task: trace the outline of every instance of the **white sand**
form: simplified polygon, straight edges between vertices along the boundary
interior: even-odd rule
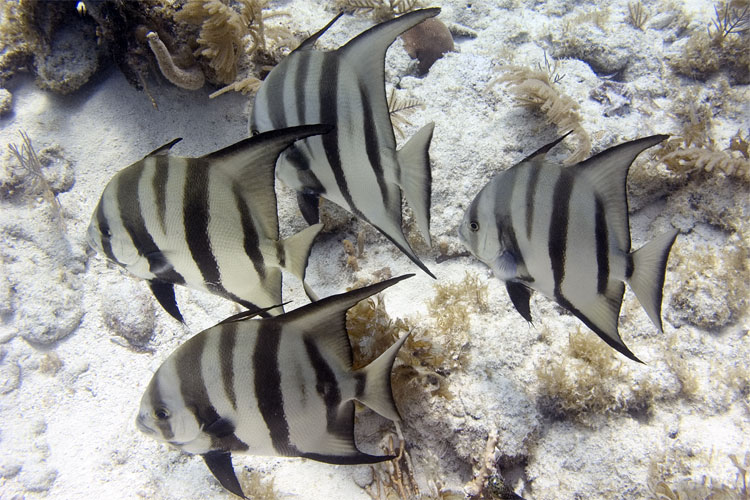
[[[545,3],[443,0],[441,20],[471,28],[478,36],[458,39],[458,51],[439,60],[424,79],[407,76],[411,62],[398,40],[388,53],[387,81],[426,103],[411,116],[407,137],[428,120],[437,123],[430,154],[433,162],[432,251],[418,251],[441,283],[461,281],[469,270],[488,285],[489,308],[473,314],[467,345],[468,362],[446,378],[454,399],[415,393],[402,424],[424,498],[440,486],[459,492],[482,455],[489,430],[497,429],[499,468],[515,491],[528,499],[649,498],[658,480],[677,488],[736,487],[737,471],[728,457],[750,451],[748,313],[728,317],[723,277],[742,260],[725,260],[748,233],[733,236],[729,218],[749,215],[747,182],[723,178],[670,186],[641,186],[630,222],[635,249],[672,225],[681,229],[668,269],[663,301],[664,333],[659,334],[628,290],[620,318],[620,332],[627,344],[647,364],[639,366],[612,352],[621,369],[615,379],[600,381],[622,400],[625,409],[577,418],[550,416],[540,398],[538,366],[568,359],[569,334],[581,324],[542,296],[532,299],[533,327],[512,309],[503,285],[482,265],[467,256],[436,264],[440,244],[453,253],[461,250],[455,231],[467,205],[495,171],[508,167],[557,136],[541,115],[516,106],[506,87],[486,88],[499,64],[537,65],[563,35],[562,20],[567,20],[595,45],[608,47],[614,65],[624,58],[630,63],[621,77],[630,105],[622,115],[604,116],[610,106],[590,99],[590,92],[608,81],[580,60],[561,60],[559,88],[580,103],[583,122],[596,152],[617,143],[655,133],[680,133],[675,103],[693,89],[694,101],[720,102],[710,132],[722,150],[737,130],[750,128],[749,86],[723,86],[721,73],[705,84],[676,76],[668,65],[686,40],[672,24],[657,30],[671,9],[658,2],[645,2],[652,17],[641,32],[626,24],[627,5],[613,1],[602,30],[575,16],[602,9],[594,4],[557,1]],[[247,135],[248,97],[230,93],[208,101],[209,88],[192,93],[164,83],[151,86],[158,110],[115,69],[109,69],[72,96],[62,97],[37,89],[31,77],[18,76],[6,87],[13,93],[13,115],[0,118],[0,144],[20,143],[18,130],[26,130],[38,151],[55,144],[62,149],[55,168],[76,178],[72,189],[57,196],[64,211],[65,231],[61,233],[45,200],[21,196],[1,201],[0,310],[0,498],[229,498],[198,457],[181,454],[140,434],[133,423],[140,397],[154,370],[185,339],[237,311],[233,304],[196,292],[178,289],[178,302],[188,323],[182,328],[157,305],[147,288],[86,248],[85,231],[102,189],[113,174],[174,137],[184,138],[172,151],[183,156],[201,155],[237,141]],[[314,248],[308,273],[313,287],[322,295],[339,292],[387,266],[395,274],[418,273],[385,293],[389,314],[432,327],[427,306],[436,284],[374,230],[366,229],[366,253],[356,274],[346,268],[342,238],[354,239],[364,224],[354,223],[347,231],[324,234]],[[339,467],[304,460],[236,456],[235,467],[262,471],[273,483],[279,498],[347,500],[370,498],[360,486],[372,482],[370,466]],[[315,31],[332,17],[312,0],[280,2],[296,31]],[[373,23],[368,16],[345,17],[320,42],[333,49]],[[378,453],[377,442],[393,428],[367,411],[357,420],[363,448]],[[279,187],[282,231],[287,234],[304,227],[290,191]],[[701,0],[688,9],[693,29],[703,29],[713,15],[712,2]],[[145,351],[130,349],[119,333],[138,334],[154,329]],[[635,391],[648,383],[657,396],[644,408],[628,407]],[[676,294],[686,286],[697,287],[690,308],[673,309]],[[285,281],[285,300],[307,303],[296,280]],[[59,335],[64,339],[44,346],[24,339]]]

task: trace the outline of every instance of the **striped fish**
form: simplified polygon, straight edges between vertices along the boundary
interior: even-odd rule
[[[239,303],[251,310],[281,304],[281,268],[287,269],[303,281],[311,244],[323,225],[313,226],[280,242],[274,185],[274,167],[279,154],[296,140],[330,131],[332,127],[318,125],[291,128],[258,135],[199,158],[168,156],[168,150],[181,139],[173,140],[116,174],[104,190],[88,229],[89,244],[100,253],[138,277],[148,280],[153,293],[165,310],[179,321],[184,321],[175,300],[174,284],[211,292]],[[306,292],[314,299],[314,295],[305,283]],[[279,306],[268,314],[283,312]]]
[[[227,490],[244,498],[231,461],[232,452],[259,455],[303,457],[332,464],[356,464],[381,462],[395,457],[369,455],[359,451],[354,440],[354,400],[358,400],[386,418],[400,420],[391,391],[390,372],[398,351],[408,336],[404,336],[369,365],[356,371],[352,369],[352,351],[346,329],[346,311],[358,302],[412,275],[405,275],[373,285],[326,298],[277,317],[252,320],[253,311],[244,312],[198,334],[177,349],[157,370],[143,395],[135,425],[144,433],[189,453],[202,455],[212,473]]]
[[[308,223],[318,222],[318,197],[323,196],[376,227],[428,275],[435,277],[415,254],[403,233],[401,223],[402,193],[413,210],[419,229],[429,246],[431,176],[428,150],[434,127],[433,123],[426,124],[398,152],[387,104],[384,80],[384,62],[386,50],[401,33],[440,12],[438,7],[411,12],[373,27],[359,35],[337,50],[328,52],[313,50],[314,43],[341,15],[306,40],[270,72],[256,96],[249,126],[253,133],[302,124],[325,123],[336,125],[335,131],[299,142],[282,154],[276,176],[285,184],[297,190],[299,206]]]
[[[515,166],[496,175],[479,193],[470,205],[459,228],[459,237],[470,252],[491,268],[496,277],[505,281],[508,293],[516,309],[527,321],[531,321],[529,301],[532,289],[541,292],[575,315],[612,347],[630,359],[639,361],[625,345],[618,332],[618,318],[624,291],[624,281],[629,284],[652,321],[661,332],[661,301],[667,258],[678,231],[670,231],[659,236],[635,252],[631,252],[626,184],[629,167],[638,154],[666,139],[666,135],[654,135],[610,148],[580,163],[566,168],[545,160],[545,156],[562,138],[542,148]]]

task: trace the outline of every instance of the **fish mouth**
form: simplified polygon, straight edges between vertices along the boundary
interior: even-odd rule
[[[140,413],[136,419],[136,425],[140,431],[147,435],[156,436],[157,434],[156,430],[148,426],[146,422],[145,416]]]

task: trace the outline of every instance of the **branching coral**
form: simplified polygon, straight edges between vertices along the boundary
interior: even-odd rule
[[[554,85],[559,80],[547,64],[547,69],[535,69],[518,66],[503,66],[498,69],[504,74],[490,81],[490,86],[499,83],[509,83],[510,91],[516,98],[520,105],[539,110],[546,114],[548,122],[556,125],[559,134],[566,134],[570,132],[578,141],[577,147],[565,161],[566,164],[575,164],[586,158],[591,151],[591,139],[581,124],[582,119],[578,112],[579,106],[573,99],[557,90]]]
[[[336,0],[334,3],[336,9],[345,12],[372,12],[375,19],[380,22],[419,8],[420,4],[419,0]]]
[[[400,137],[404,138],[403,126],[412,126],[411,122],[406,117],[419,107],[423,107],[424,103],[419,99],[411,97],[402,97],[396,93],[395,89],[392,89],[388,96],[388,108],[394,130],[398,133]]]
[[[741,129],[731,140],[727,150],[718,150],[713,140],[707,137],[696,144],[694,139],[689,136],[671,138],[663,143],[657,155],[658,159],[665,164],[670,171],[683,175],[687,175],[696,171],[703,171],[707,172],[720,171],[729,176],[738,178],[750,182],[750,158],[748,158],[747,145],[748,139],[742,136]]]
[[[24,131],[20,131],[22,142],[20,147],[15,144],[9,144],[9,148],[11,152],[16,158],[21,168],[26,172],[30,190],[40,192],[45,200],[53,210],[54,218],[57,222],[61,231],[64,232],[65,228],[65,224],[60,203],[56,195],[42,171],[42,165],[34,149],[30,138]]]
[[[578,329],[569,336],[568,355],[557,359],[540,360],[536,366],[541,409],[556,417],[566,417],[585,424],[591,415],[625,412],[647,412],[659,391],[650,378],[644,377],[634,380],[635,373],[623,365],[615,353],[591,332]]]
[[[628,2],[628,15],[627,19],[628,23],[632,25],[636,29],[642,30],[645,23],[649,16],[645,9],[641,1],[637,1],[633,2]]]
[[[708,26],[706,31],[697,31],[690,36],[681,56],[673,59],[670,64],[679,73],[694,78],[705,80],[719,71],[726,73],[735,82],[742,84],[750,83],[750,53],[747,49],[750,30],[750,3],[746,0],[727,0],[718,3],[715,7],[715,18]]]
[[[219,80],[224,83],[230,83],[236,78],[238,58],[245,52],[243,37],[250,34],[253,42],[250,51],[260,47],[265,48],[265,40],[261,10],[265,2],[258,0],[239,0],[241,11],[237,11],[220,0],[189,0],[175,16],[177,21],[201,25],[198,41],[199,47],[195,52],[195,56],[203,56],[210,60],[210,66],[216,73]]]

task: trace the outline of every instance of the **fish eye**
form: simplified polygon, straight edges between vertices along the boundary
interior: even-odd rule
[[[478,222],[476,221],[472,221],[469,223],[469,227],[472,232],[476,232],[479,230],[480,226]]]
[[[154,411],[154,417],[159,420],[164,420],[168,419],[170,415],[168,410],[165,408],[159,408],[155,410]]]

